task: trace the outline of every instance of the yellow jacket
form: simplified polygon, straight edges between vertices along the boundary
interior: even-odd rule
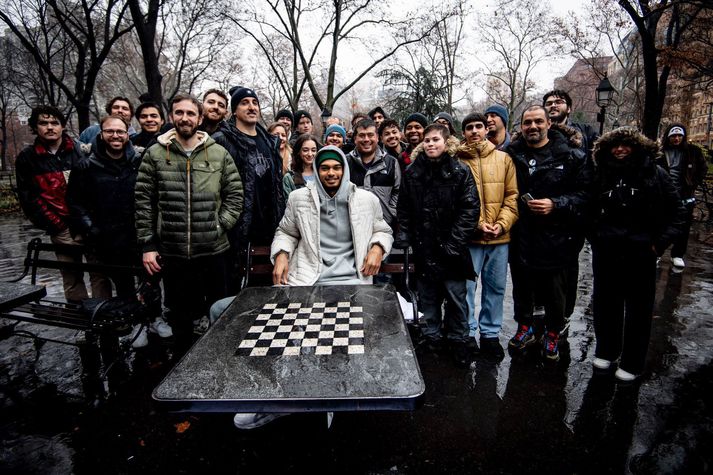
[[[510,157],[506,152],[499,151],[488,139],[478,143],[460,145],[457,156],[471,170],[479,195],[481,206],[480,216],[473,243],[487,245],[508,243],[510,239],[509,231],[518,218],[518,208],[517,204],[518,192],[515,167]],[[482,223],[499,224],[503,231],[496,239],[484,240],[480,227]]]

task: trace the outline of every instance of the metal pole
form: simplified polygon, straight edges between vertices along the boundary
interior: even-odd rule
[[[600,125],[599,136],[603,135],[604,125],[605,119],[606,107],[602,106],[600,110]]]

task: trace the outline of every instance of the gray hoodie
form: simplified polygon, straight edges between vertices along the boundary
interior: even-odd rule
[[[316,284],[336,284],[345,285],[362,283],[357,273],[348,203],[349,195],[350,173],[343,153],[339,148],[332,146],[327,146],[320,149],[313,163],[314,175],[319,178],[317,162],[321,153],[330,150],[338,152],[343,159],[344,173],[337,192],[332,198],[328,195],[319,179],[314,180],[320,200],[320,247],[323,269]]]

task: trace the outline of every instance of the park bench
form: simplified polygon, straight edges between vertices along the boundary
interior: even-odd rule
[[[3,336],[15,335],[51,342],[79,347],[86,383],[93,387],[92,393],[96,393],[96,388],[104,387],[101,383],[117,359],[122,356],[118,341],[119,336],[128,334],[135,323],[145,323],[161,309],[160,290],[157,283],[142,282],[137,289],[137,302],[128,304],[122,299],[113,298],[108,300],[90,299],[80,304],[43,298],[0,311],[0,317],[14,322],[2,328]],[[26,256],[23,263],[24,268],[22,274],[9,282],[19,282],[29,275],[31,285],[37,285],[38,269],[71,270],[109,274],[123,273],[138,276],[144,275],[144,268],[136,266],[109,265],[81,262],[65,262],[57,260],[54,253],[57,249],[73,253],[82,252],[82,248],[77,246],[67,246],[45,243],[38,237],[28,243]],[[83,333],[83,338],[71,338],[49,337],[24,328],[16,328],[21,321],[48,327],[63,328]],[[101,360],[105,370],[101,373]],[[125,350],[131,347],[127,342]]]

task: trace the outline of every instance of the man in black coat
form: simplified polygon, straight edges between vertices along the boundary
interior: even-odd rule
[[[573,101],[567,92],[563,90],[556,89],[546,93],[543,97],[542,105],[545,108],[552,123],[575,128],[582,134],[581,148],[586,154],[588,159],[591,159],[594,143],[599,137],[597,131],[589,124],[571,121],[570,116],[572,112],[572,105]]]
[[[395,245],[400,248],[413,247],[417,274],[419,299],[427,327],[423,331],[425,345],[433,349],[439,347],[444,337],[448,340],[453,356],[460,366],[468,363],[467,341],[469,332],[466,299],[466,280],[474,278],[473,266],[467,246],[476,227],[480,211],[480,201],[470,171],[454,157],[458,144],[457,140],[448,141],[450,135],[447,127],[439,124],[433,124],[425,128],[423,146],[415,148],[413,156],[414,161],[404,173],[397,210],[398,221],[400,228]],[[444,317],[440,311],[445,300],[446,310]]]
[[[270,246],[276,229],[285,211],[285,200],[282,185],[282,162],[279,152],[279,142],[277,138],[269,134],[260,123],[260,105],[256,94],[252,89],[241,87],[231,89],[231,104],[234,120],[228,121],[213,137],[216,142],[228,150],[236,165],[242,180],[244,193],[243,210],[236,225],[229,233],[233,257],[242,258],[249,243],[254,246]]]
[[[700,148],[687,142],[687,131],[684,125],[679,123],[672,123],[665,131],[661,140],[663,155],[658,164],[667,170],[678,193],[686,208],[685,220],[681,227],[680,232],[674,240],[671,250],[672,263],[676,269],[682,269],[685,265],[683,257],[686,252],[695,203],[695,190],[704,180],[708,169],[706,161]]]
[[[592,170],[583,151],[570,145],[564,134],[551,128],[551,123],[543,106],[535,105],[527,108],[523,113],[521,121],[521,135],[512,142],[507,150],[515,165],[521,199],[519,203],[519,219],[513,229],[510,257],[515,315],[519,329],[508,345],[513,349],[522,350],[538,342],[544,329],[543,354],[548,360],[559,360],[558,341],[566,321],[567,293],[571,269],[578,258],[584,230],[582,216],[588,201],[592,178]],[[544,328],[535,328],[533,318],[534,304],[545,306]]]

